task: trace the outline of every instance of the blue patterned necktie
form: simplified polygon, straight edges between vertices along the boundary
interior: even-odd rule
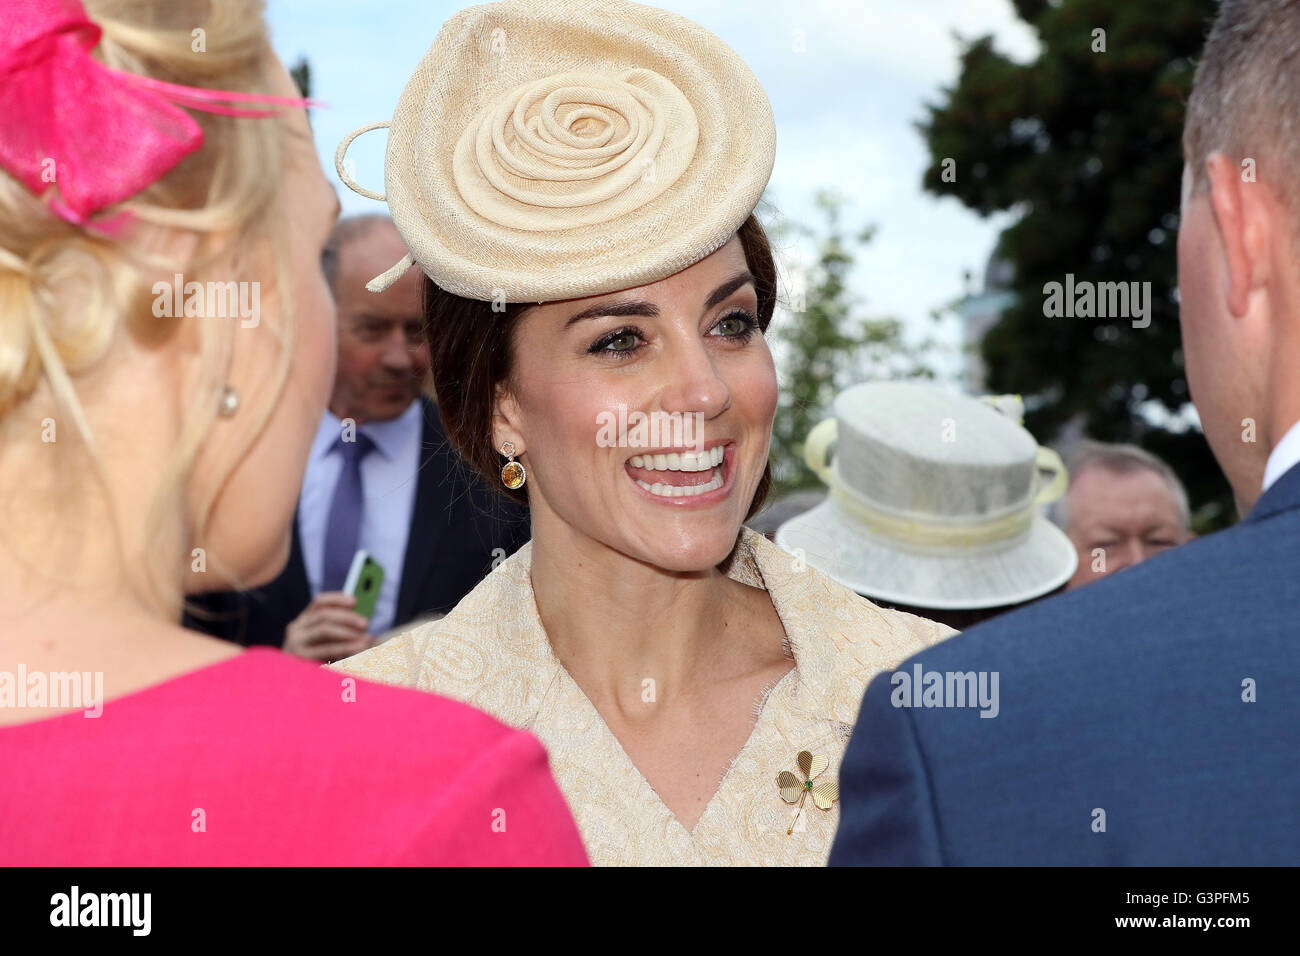
[[[362,460],[374,447],[374,441],[362,432],[356,432],[354,441],[347,441],[341,436],[335,444],[344,459],[330,505],[325,536],[322,590],[328,592],[341,591],[359,543],[363,507]]]

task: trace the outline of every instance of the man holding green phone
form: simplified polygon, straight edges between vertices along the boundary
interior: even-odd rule
[[[334,388],[308,459],[288,561],[278,579],[248,593],[224,592],[196,602],[213,614],[188,616],[186,625],[242,644],[279,646],[296,655],[326,662],[362,652],[381,636],[413,620],[450,610],[498,563],[530,537],[526,509],[500,499],[464,466],[448,443],[435,405],[424,394],[430,367],[429,345],[424,338],[419,270],[413,270],[380,295],[365,290],[367,280],[407,250],[388,217],[364,216],[340,220],[322,256],[322,268],[338,310],[337,369]]]
[[[335,291],[339,316],[338,361],[335,388],[321,422],[305,476],[298,518],[304,568],[314,598],[287,629],[285,649],[316,659],[336,660],[363,651],[377,637],[447,599],[453,605],[460,596],[434,597],[436,586],[455,577],[448,566],[439,578],[431,550],[451,552],[468,540],[452,521],[479,507],[468,494],[458,497],[444,473],[429,487],[443,460],[428,454],[454,455],[441,432],[436,409],[421,393],[430,369],[430,351],[423,332],[418,269],[378,295],[365,290],[365,281],[385,256],[404,256],[406,248],[390,219],[370,216],[342,220],[326,250],[323,268]],[[471,557],[482,575],[490,570],[492,546],[485,541]],[[478,579],[462,584],[466,592]]]

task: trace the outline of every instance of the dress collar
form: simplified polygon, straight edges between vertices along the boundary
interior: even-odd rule
[[[835,668],[836,651],[820,620],[809,620],[806,609],[814,606],[830,613],[834,601],[823,599],[810,604],[805,600],[808,590],[842,589],[798,556],[790,554],[761,534],[748,528],[743,528],[728,574],[732,578],[767,591],[780,618],[796,662],[796,678],[799,684],[798,701],[807,707],[807,716],[818,718],[832,716],[830,689]]]
[[[844,589],[755,531],[743,526],[726,572],[730,578],[767,591],[780,618],[795,661],[800,703],[806,707],[808,716],[852,721],[855,715],[834,713],[832,689],[836,649],[821,620],[810,621],[800,607],[818,607],[829,614]],[[531,540],[491,573],[438,624],[439,635],[473,635],[489,628],[503,658],[528,662],[527,669],[513,676],[516,683],[509,720],[521,726],[531,726],[547,697],[571,680],[554,654],[538,612],[530,575],[532,547]],[[507,606],[516,611],[512,614],[496,613]]]

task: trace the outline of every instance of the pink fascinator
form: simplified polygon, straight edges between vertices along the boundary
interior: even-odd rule
[[[227,115],[259,117],[274,115],[278,108],[313,105],[302,99],[212,90],[168,83],[107,67],[90,55],[101,39],[102,29],[88,18],[80,0],[4,0],[4,29],[0,31],[0,165],[39,197],[56,185],[49,207],[65,220],[84,225],[91,216],[142,191],[174,168],[184,157],[203,146],[203,128],[179,106]],[[257,110],[230,104],[255,104]]]

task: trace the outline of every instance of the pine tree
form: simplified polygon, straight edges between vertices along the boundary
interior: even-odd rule
[[[982,346],[989,390],[1024,395],[1027,425],[1041,441],[1052,441],[1065,423],[1078,420],[1094,439],[1137,443],[1168,461],[1186,484],[1202,530],[1225,524],[1233,514],[1230,491],[1199,430],[1175,425],[1189,403],[1178,320],[1175,242],[1179,216],[1182,124],[1197,55],[1215,8],[1214,0],[1163,0],[1155,4],[1124,0],[1015,0],[1016,11],[1037,32],[1042,52],[1032,63],[1017,64],[996,51],[989,36],[966,44],[959,79],[920,125],[932,155],[924,186],[933,193],[953,196],[983,216],[1006,210],[1017,218],[1000,236],[996,253],[1013,265],[1016,302],[987,333]],[[1044,315],[1045,284],[1064,281],[1068,273],[1078,282],[1151,282],[1150,326],[1137,329],[1129,318],[1051,318]]]

